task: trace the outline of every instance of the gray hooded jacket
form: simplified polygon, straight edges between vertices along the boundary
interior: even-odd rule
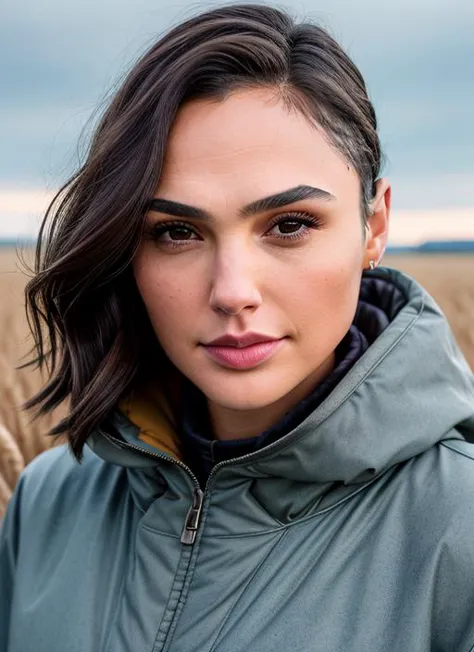
[[[455,344],[448,324],[433,300],[416,282],[400,272],[383,268],[364,274],[361,291],[364,298],[385,311],[390,323],[327,398],[308,418],[281,439],[254,453],[215,466],[202,492],[192,472],[175,456],[145,441],[138,426],[121,410],[115,411],[108,426],[91,433],[82,464],[77,464],[65,446],[40,455],[23,472],[6,515],[0,542],[0,652],[380,652],[474,652],[474,446],[474,385],[472,373]]]

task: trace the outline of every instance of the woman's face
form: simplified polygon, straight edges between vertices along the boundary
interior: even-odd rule
[[[204,100],[191,102],[180,110],[169,138],[164,166],[154,197],[162,200],[147,215],[147,233],[133,262],[135,279],[160,344],[174,365],[207,396],[211,410],[233,412],[258,410],[270,406],[279,406],[281,414],[309,391],[332,369],[335,349],[350,327],[356,309],[362,271],[372,259],[379,260],[385,246],[389,193],[389,186],[380,187],[377,203],[384,205],[371,218],[372,227],[365,233],[361,223],[359,177],[349,164],[300,113],[288,111],[271,90],[242,90],[219,102]],[[224,335],[240,336],[253,332],[275,342],[245,348],[204,346]],[[258,205],[260,200],[277,195],[275,201]]]

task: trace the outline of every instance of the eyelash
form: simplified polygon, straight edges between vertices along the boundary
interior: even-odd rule
[[[276,217],[270,224],[269,231],[277,226],[288,222],[300,224],[306,228],[301,229],[294,233],[284,235],[282,234],[274,236],[281,240],[292,241],[304,238],[307,236],[310,229],[319,229],[322,225],[322,221],[310,213],[304,212],[292,212]],[[147,228],[145,232],[146,237],[157,243],[166,247],[177,248],[185,246],[190,242],[195,242],[195,240],[176,240],[161,241],[158,239],[172,228],[182,228],[195,234],[194,228],[185,222],[176,221],[159,222],[152,226]]]

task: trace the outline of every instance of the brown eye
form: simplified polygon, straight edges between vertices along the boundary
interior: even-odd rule
[[[295,241],[304,238],[310,234],[311,229],[317,229],[321,227],[321,221],[316,217],[307,213],[300,213],[296,212],[278,217],[272,224],[268,233],[275,238],[279,239],[283,242]]]
[[[193,233],[189,228],[178,226],[173,227],[169,227],[166,232],[168,233],[169,239],[174,240],[188,240],[192,238]]]
[[[291,220],[285,220],[276,225],[278,228],[281,234],[292,234],[297,232],[303,226],[302,222]]]
[[[185,243],[197,240],[199,238],[193,228],[183,223],[164,222],[160,222],[144,230],[146,235],[146,236],[158,244],[165,246],[167,245],[172,246],[179,243]]]

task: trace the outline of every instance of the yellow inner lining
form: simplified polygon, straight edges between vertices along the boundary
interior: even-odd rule
[[[183,460],[177,430],[176,420],[170,400],[161,386],[156,382],[147,384],[136,389],[119,403],[119,407],[129,420],[139,428],[138,438],[142,441],[179,460]],[[174,394],[176,399],[176,388],[169,388]]]

